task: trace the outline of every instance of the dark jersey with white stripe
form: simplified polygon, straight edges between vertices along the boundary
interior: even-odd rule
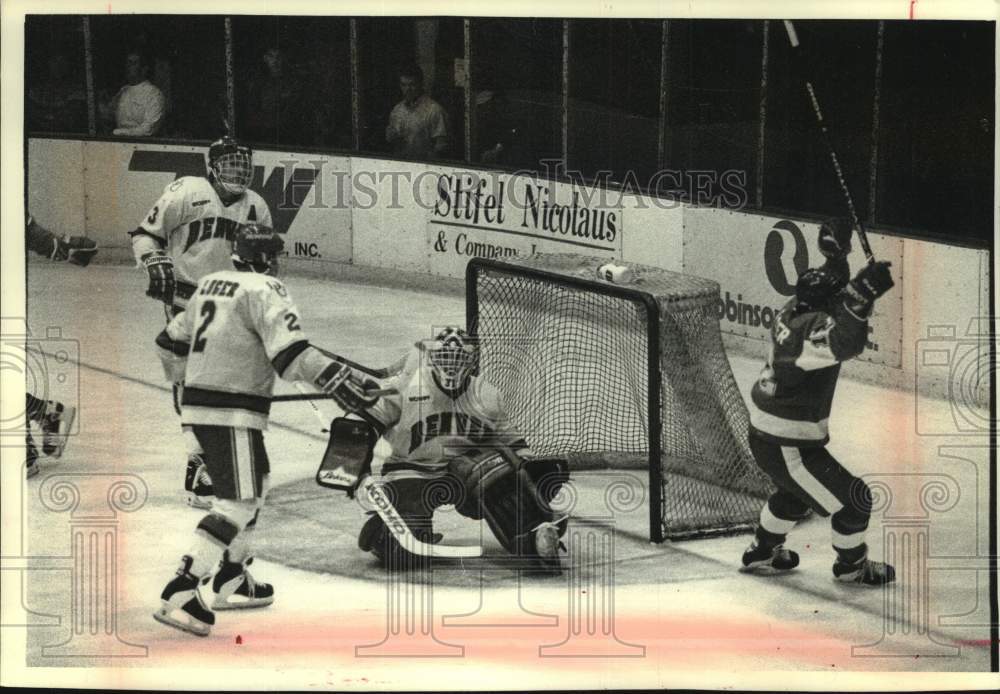
[[[829,441],[828,422],[841,363],[862,353],[867,337],[867,321],[851,312],[844,304],[843,295],[838,295],[827,311],[798,309],[796,299],[790,300],[778,314],[771,329],[772,343],[768,360],[752,390],[751,425],[763,438],[785,446],[807,446],[824,445]]]

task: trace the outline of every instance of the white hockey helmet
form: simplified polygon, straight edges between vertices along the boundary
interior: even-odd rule
[[[467,384],[469,377],[479,374],[479,347],[477,341],[461,328],[450,326],[440,331],[427,347],[427,351],[435,379],[442,390],[452,394],[462,390]]]
[[[247,189],[252,181],[253,173],[252,151],[250,147],[239,143],[232,137],[224,136],[209,147],[208,154],[208,168],[209,176],[215,180],[226,192],[235,197],[242,195]]]

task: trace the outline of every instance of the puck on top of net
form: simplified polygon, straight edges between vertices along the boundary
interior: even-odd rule
[[[598,274],[599,278],[612,283],[621,284],[626,284],[632,282],[635,278],[635,273],[631,267],[618,265],[612,263],[608,263],[598,267]]]

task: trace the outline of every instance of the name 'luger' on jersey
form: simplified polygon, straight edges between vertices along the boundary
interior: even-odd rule
[[[165,350],[170,350],[170,342],[191,345],[187,357],[181,416],[183,424],[202,424],[266,429],[275,376],[309,345],[299,322],[299,314],[282,281],[268,275],[233,271],[221,271],[206,276],[199,284],[186,310],[174,317],[156,342]]]

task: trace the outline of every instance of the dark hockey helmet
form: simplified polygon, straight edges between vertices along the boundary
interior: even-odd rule
[[[478,342],[461,328],[449,326],[438,333],[428,346],[427,351],[435,380],[444,391],[454,394],[464,390],[470,377],[479,374],[479,349]]]
[[[235,267],[239,270],[256,272],[276,276],[278,271],[278,254],[284,249],[283,239],[270,227],[251,223],[242,225],[235,234],[233,239],[232,258]]]
[[[828,306],[838,292],[844,287],[846,283],[842,274],[834,269],[826,267],[808,269],[800,275],[797,281],[795,290],[798,303],[812,309],[822,309]]]
[[[243,194],[249,186],[253,175],[252,149],[248,146],[243,145],[230,136],[225,136],[210,145],[208,152],[208,167],[209,177],[215,180],[222,189],[232,196],[237,197]]]

